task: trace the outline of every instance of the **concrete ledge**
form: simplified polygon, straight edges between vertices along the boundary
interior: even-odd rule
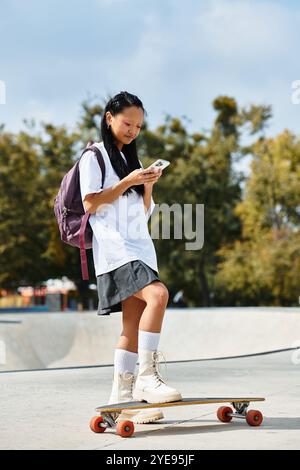
[[[166,311],[160,344],[167,361],[206,359],[245,355],[290,348],[300,346],[300,309],[282,308],[212,308],[210,309],[170,309]],[[6,346],[6,364],[0,366],[0,371],[84,366],[89,365],[108,365],[113,363],[114,349],[121,331],[121,313],[102,317],[90,312],[72,313],[13,314],[1,315],[0,332],[0,339]]]

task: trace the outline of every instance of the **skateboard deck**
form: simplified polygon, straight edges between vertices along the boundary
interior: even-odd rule
[[[104,432],[109,427],[116,427],[119,435],[123,437],[130,437],[134,432],[134,424],[129,420],[121,421],[117,423],[117,418],[123,413],[130,412],[130,410],[141,410],[149,408],[161,408],[183,406],[194,405],[217,404],[226,403],[231,404],[235,412],[228,406],[223,406],[218,409],[217,414],[218,419],[223,422],[229,422],[234,418],[244,419],[251,426],[259,426],[263,420],[263,416],[259,410],[247,410],[251,402],[258,402],[265,401],[265,398],[259,397],[254,397],[226,398],[218,397],[214,398],[210,397],[198,397],[194,398],[184,398],[179,401],[159,403],[135,402],[134,401],[105,405],[96,408],[96,411],[101,415],[93,418],[90,423],[90,427],[93,432],[100,433]]]

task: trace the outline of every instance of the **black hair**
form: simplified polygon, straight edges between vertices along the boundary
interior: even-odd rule
[[[122,91],[109,100],[104,109],[101,122],[101,133],[103,142],[109,156],[112,165],[119,178],[122,179],[136,169],[141,168],[141,166],[139,162],[135,139],[129,145],[123,144],[122,151],[126,159],[127,165],[124,161],[116,144],[110,126],[108,129],[106,118],[106,113],[109,112],[114,116],[122,112],[126,108],[135,106],[143,110],[144,114],[146,114],[146,112],[141,101],[137,96],[124,91]],[[131,193],[134,189],[139,195],[144,195],[144,184],[132,186],[125,191],[124,195]]]

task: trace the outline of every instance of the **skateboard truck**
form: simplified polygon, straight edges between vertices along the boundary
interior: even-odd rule
[[[217,414],[218,419],[222,422],[230,422],[234,418],[245,420],[251,426],[259,426],[263,420],[263,416],[261,412],[257,410],[251,410],[247,411],[248,405],[249,407],[250,402],[232,402],[231,404],[236,411],[235,412],[229,407],[223,406],[218,409]]]
[[[232,405],[235,409],[238,414],[242,414],[245,415],[246,413],[246,411],[250,403],[251,402],[235,403],[233,401]]]
[[[103,425],[106,427],[114,428],[117,424],[116,420],[120,413],[101,413],[101,417],[102,417],[104,421]]]
[[[246,419],[247,409],[250,403],[251,402],[246,402],[244,403],[232,403],[232,405],[236,411],[236,412],[231,415],[235,418]]]
[[[121,421],[117,423],[117,418],[122,413],[113,412],[115,413],[109,413],[101,412],[101,415],[93,418],[90,422],[90,428],[93,432],[98,433],[103,433],[108,428],[116,428],[116,433],[123,437],[130,437],[134,432],[134,423],[128,420],[126,421]]]

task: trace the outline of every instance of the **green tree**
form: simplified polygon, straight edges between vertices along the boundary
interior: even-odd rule
[[[140,146],[148,164],[155,158],[161,157],[171,161],[171,165],[167,168],[153,192],[156,204],[166,203],[171,205],[175,203],[184,204],[204,204],[205,208],[204,247],[199,251],[185,251],[185,240],[155,240],[162,276],[166,279],[171,295],[183,287],[190,306],[207,305],[222,303],[223,299],[215,285],[215,277],[219,258],[217,252],[224,244],[232,242],[240,236],[240,221],[234,210],[241,199],[241,184],[244,176],[234,171],[233,164],[250,151],[240,144],[241,135],[248,130],[251,135],[263,129],[269,116],[268,108],[261,107],[239,108],[235,99],[221,95],[213,103],[216,114],[214,125],[210,132],[200,132],[189,134],[186,128],[186,119],[173,118],[166,115],[165,123],[152,132],[146,127],[141,137]],[[173,234],[174,220],[170,227]],[[158,218],[155,223],[159,223]]]
[[[40,173],[38,151],[36,145],[36,139],[23,131],[16,135],[3,131],[0,135],[0,250],[1,257],[0,270],[0,282],[2,287],[10,289],[15,288],[19,285],[28,281],[35,283],[40,281],[49,265],[45,266],[40,255],[45,251],[47,244],[47,233],[44,221],[45,213],[41,202],[44,198],[42,183],[43,177]]]
[[[261,138],[252,147],[253,157],[251,168],[251,174],[246,185],[244,199],[236,208],[236,212],[242,223],[242,239],[234,242],[231,246],[224,246],[219,253],[222,257],[216,281],[221,291],[226,288],[237,302],[252,304],[297,305],[299,296],[300,258],[300,140],[286,130],[275,138]]]
[[[189,133],[187,117],[166,116],[163,123],[153,131],[145,120],[138,142],[139,153],[145,168],[157,158],[167,158],[171,163],[154,189],[153,196],[157,204],[194,204],[205,204],[204,248],[197,251],[187,251],[185,247],[186,239],[178,240],[173,237],[175,220],[171,218],[170,239],[155,240],[161,277],[166,283],[172,296],[180,289],[184,290],[189,306],[250,302],[258,296],[269,301],[285,301],[296,296],[297,288],[295,279],[298,272],[299,182],[299,141],[286,131],[278,140],[267,140],[262,136],[271,114],[270,107],[253,105],[248,108],[240,108],[233,97],[219,96],[213,102],[216,116],[211,130]],[[29,132],[16,135],[0,130],[0,250],[1,256],[0,279],[1,287],[15,287],[22,283],[39,284],[51,277],[67,276],[77,284],[83,306],[87,309],[88,287],[93,280],[93,269],[92,251],[88,250],[90,281],[82,281],[79,251],[61,242],[53,210],[54,198],[64,175],[71,167],[89,139],[100,140],[100,122],[104,107],[101,103],[88,100],[83,103],[80,119],[73,129],[42,122],[42,131],[38,133],[33,125]],[[242,191],[243,176],[234,170],[234,164],[248,154],[253,155],[252,176],[247,183],[244,198]],[[280,271],[284,274],[271,295],[269,287]],[[246,134],[259,137],[255,143],[240,144]],[[274,260],[268,271],[257,260],[257,252],[261,260]],[[162,222],[157,214],[150,219],[154,226]]]

